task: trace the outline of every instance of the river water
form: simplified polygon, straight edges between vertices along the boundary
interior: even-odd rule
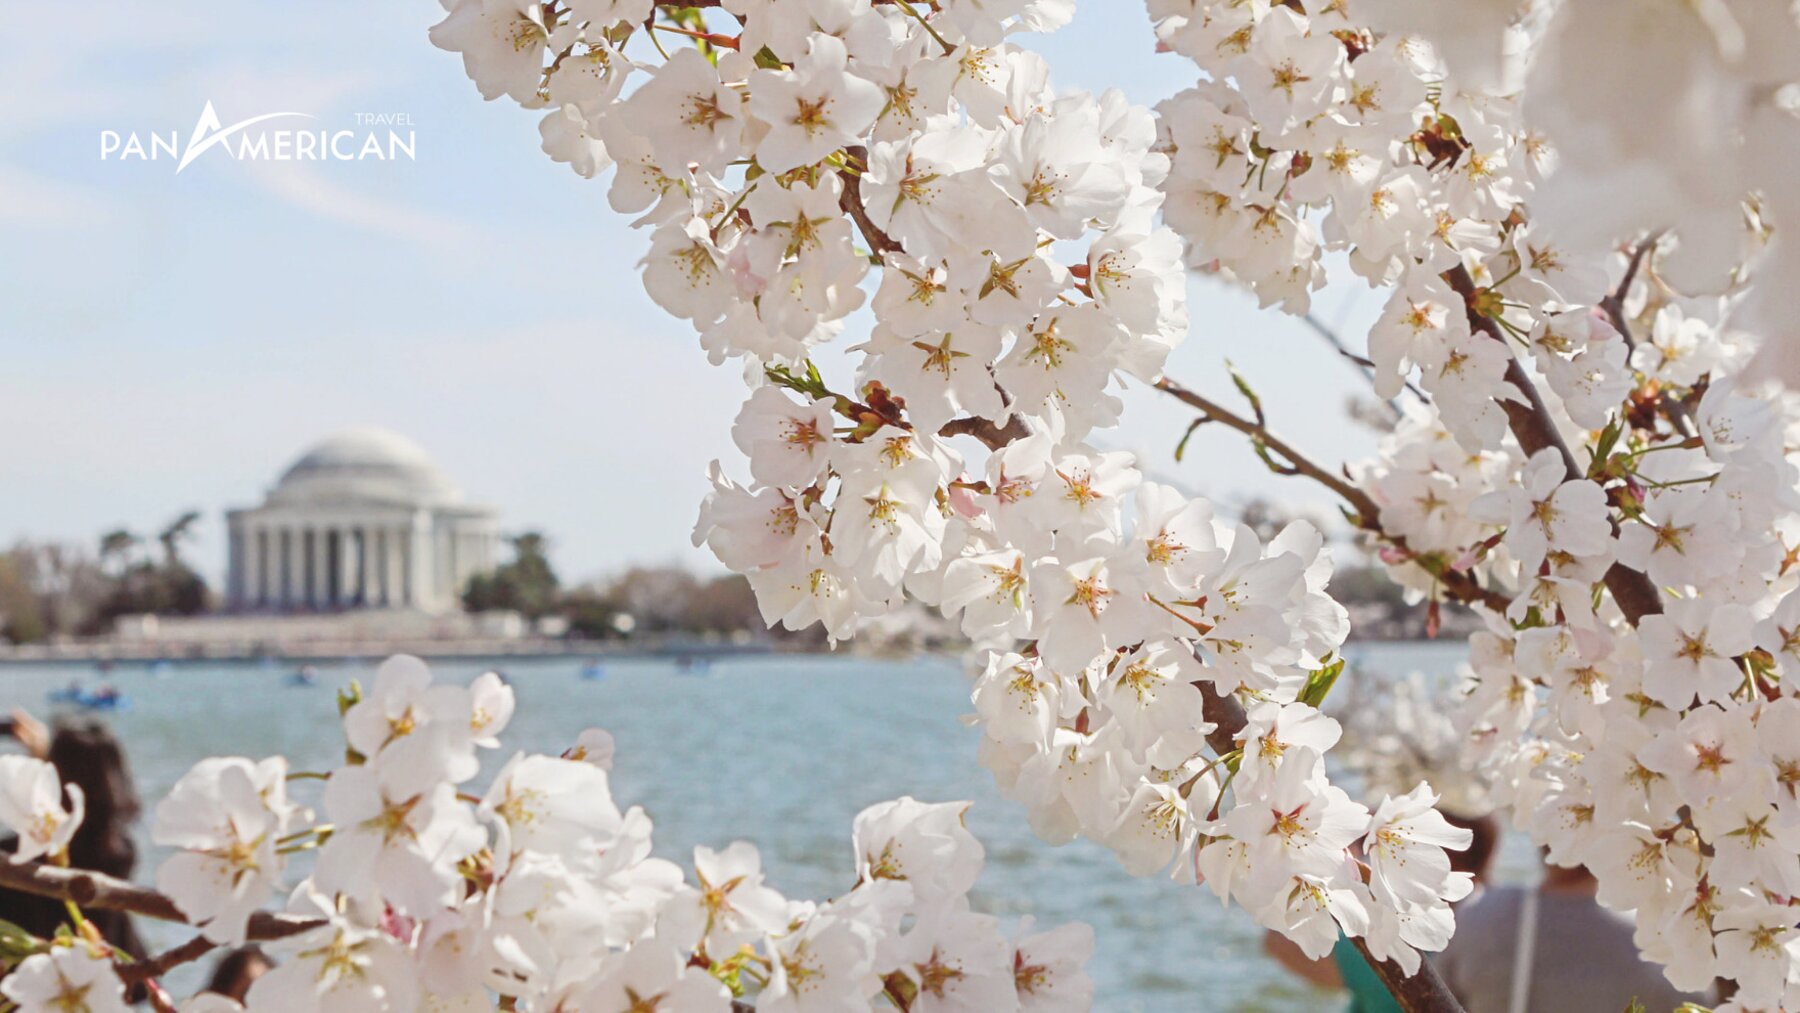
[[[791,897],[823,900],[854,881],[849,839],[853,816],[866,805],[908,793],[928,801],[971,800],[970,827],[987,847],[988,861],[973,901],[1010,921],[1029,912],[1043,925],[1082,919],[1096,928],[1097,1009],[1108,1011],[1315,1011],[1340,1004],[1289,979],[1260,953],[1260,933],[1241,911],[1222,911],[1209,892],[1126,875],[1105,848],[1083,841],[1052,848],[1033,837],[1018,806],[1000,798],[976,758],[977,732],[958,721],[969,709],[968,684],[953,658],[892,662],[845,656],[773,656],[717,660],[704,674],[685,674],[661,660],[610,660],[601,679],[582,679],[580,658],[509,660],[502,663],[520,701],[503,749],[560,752],[586,727],[606,727],[618,740],[612,786],[621,804],[642,804],[654,820],[656,851],[687,867],[695,844],[719,847],[741,837],[759,845],[771,884]],[[111,675],[131,706],[109,717],[125,745],[144,798],[157,800],[197,759],[214,755],[287,755],[297,769],[328,769],[344,747],[335,723],[334,690],[352,678],[370,679],[377,659],[320,666],[317,686],[288,687],[285,667],[236,663],[183,663],[161,673],[124,665]],[[0,707],[23,706],[39,715],[55,712],[46,695],[78,677],[91,686],[98,676],[77,666],[0,667]],[[1351,654],[1370,671],[1448,673],[1460,654],[1457,644],[1358,645]],[[465,681],[487,667],[475,661],[434,663],[439,679]],[[181,930],[145,924],[154,946],[181,942]],[[148,882],[153,865],[144,862],[137,877]],[[505,755],[490,758],[485,773],[495,771]]]

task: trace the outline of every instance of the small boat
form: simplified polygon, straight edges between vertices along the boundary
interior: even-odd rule
[[[587,681],[596,681],[602,679],[605,674],[605,666],[600,662],[596,660],[585,663],[580,671],[580,677]]]
[[[173,672],[174,668],[173,662],[167,659],[157,659],[148,665],[148,673],[152,676],[158,678],[166,678]]]
[[[69,704],[90,710],[105,711],[119,711],[129,709],[129,698],[108,684],[91,691],[77,685],[72,685],[63,689],[51,691],[48,695],[50,702]]]
[[[285,680],[285,684],[292,687],[308,687],[316,685],[318,681],[318,672],[312,665],[303,665],[297,670],[288,674]]]

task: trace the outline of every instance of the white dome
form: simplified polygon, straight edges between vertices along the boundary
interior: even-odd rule
[[[456,501],[460,495],[425,451],[406,437],[380,428],[364,427],[333,434],[303,454],[282,476],[269,498],[270,503],[345,501],[390,503],[421,506]]]

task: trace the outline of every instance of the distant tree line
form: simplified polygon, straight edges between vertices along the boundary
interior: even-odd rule
[[[613,639],[630,635],[684,633],[711,634],[747,631],[786,641],[822,639],[814,632],[767,631],[748,582],[740,575],[702,577],[680,567],[635,566],[615,576],[564,589],[547,556],[548,544],[542,533],[528,532],[510,539],[513,558],[493,571],[470,578],[463,595],[463,606],[473,612],[511,609],[534,621],[558,616],[566,622],[569,636],[587,639]]]
[[[158,550],[151,550],[147,539],[123,527],[102,535],[93,554],[76,545],[22,541],[0,555],[0,637],[13,643],[35,643],[62,636],[92,636],[110,631],[118,617],[133,614],[192,615],[208,610],[211,596],[204,579],[182,558],[182,550],[201,514],[189,509],[163,527],[153,538]]]

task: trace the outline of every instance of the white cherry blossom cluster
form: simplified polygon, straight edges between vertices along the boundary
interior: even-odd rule
[[[1800,380],[1800,348],[1792,323],[1800,314],[1800,289],[1778,281],[1800,275],[1800,244],[1784,236],[1800,218],[1800,178],[1791,171],[1800,153],[1800,25],[1789,0],[1725,0],[1703,3],[1656,0],[1621,7],[1541,0],[1484,0],[1452,9],[1400,0],[1382,0],[1368,12],[1379,29],[1425,35],[1438,44],[1451,71],[1473,87],[1521,95],[1534,129],[1557,147],[1558,170],[1532,195],[1533,218],[1553,225],[1560,240],[1585,256],[1603,254],[1622,236],[1664,229],[1672,235],[1659,273],[1663,283],[1688,296],[1719,295],[1748,277],[1777,281],[1748,291],[1735,316],[1766,338],[1759,368],[1777,371],[1790,386]],[[1744,229],[1747,215],[1758,227]]]
[[[926,804],[906,797],[869,807],[854,822],[856,881],[848,891],[824,903],[789,900],[767,883],[756,847],[741,840],[721,850],[696,847],[691,882],[673,862],[651,857],[651,821],[640,808],[621,811],[610,792],[611,736],[591,729],[563,756],[516,754],[478,796],[465,791],[514,712],[513,692],[490,672],[467,687],[434,684],[423,661],[401,655],[382,664],[367,695],[345,700],[347,763],[325,776],[318,816],[287,794],[293,774],[282,759],[212,758],[195,765],[156,807],[153,839],[176,851],[157,869],[156,886],[209,942],[244,943],[255,913],[280,895],[302,931],[270,944],[280,963],[254,983],[244,1007],[252,1011],[577,1010],[587,1013],[725,1013],[740,996],[767,1013],[863,1009],[1076,1011],[1088,1008],[1094,988],[1082,969],[1094,946],[1090,928],[1078,923],[1036,932],[1028,920],[1009,941],[995,917],[971,910],[968,896],[984,863],[984,849],[962,824],[967,803]],[[74,933],[40,943],[0,985],[20,1013],[126,1010],[115,956],[95,934]],[[60,856],[81,816],[77,791],[71,812],[52,767],[10,756],[0,763],[0,820],[25,842],[14,861]],[[218,996],[202,996],[182,1010],[221,1013],[239,1006]],[[313,855],[310,870],[295,883],[301,854]]]
[[[1390,0],[1266,3],[1149,0],[1163,43],[1197,62],[1205,79],[1159,108],[1161,147],[1170,157],[1164,218],[1184,235],[1190,264],[1219,271],[1293,313],[1304,311],[1332,253],[1389,300],[1367,341],[1378,394],[1398,398],[1409,376],[1424,390],[1356,479],[1379,516],[1362,518],[1398,579],[1420,597],[1461,599],[1481,610],[1489,629],[1473,637],[1460,726],[1504,806],[1563,864],[1585,864],[1600,878],[1602,903],[1637,913],[1637,944],[1684,990],[1735,980],[1731,1010],[1800,1010],[1800,756],[1793,745],[1800,666],[1800,470],[1800,399],[1772,385],[1754,351],[1787,355],[1793,322],[1765,310],[1798,290],[1779,225],[1795,195],[1792,171],[1768,172],[1771,152],[1794,151],[1800,21],[1791,3],[1736,0],[1704,4],[1411,4]]]
[[[1792,395],[1739,396],[1727,371],[1717,366],[1692,418],[1701,436],[1649,432],[1618,421],[1594,437],[1595,479],[1566,480],[1560,464],[1541,450],[1505,488],[1485,493],[1474,506],[1500,530],[1483,571],[1514,600],[1504,614],[1488,613],[1488,630],[1473,637],[1460,723],[1474,756],[1495,776],[1498,797],[1560,864],[1584,864],[1600,878],[1601,903],[1638,913],[1638,944],[1683,989],[1698,990],[1718,976],[1740,986],[1730,1010],[1800,1009],[1800,937],[1791,906],[1800,893],[1800,812],[1794,805],[1800,760],[1792,740],[1800,727],[1800,602],[1795,547],[1800,545],[1800,473],[1791,457],[1800,411]],[[1605,578],[1620,567],[1642,573],[1659,592],[1661,611],[1628,621]],[[1608,454],[1602,446],[1623,429],[1628,431]],[[1645,386],[1658,383],[1646,369],[1638,375]]]
[[[1343,929],[1411,971],[1450,934],[1449,903],[1468,891],[1443,852],[1467,841],[1431,811],[1428,787],[1369,811],[1326,782],[1322,754],[1336,738],[1335,724],[1316,711],[1347,630],[1346,613],[1323,592],[1331,567],[1319,532],[1298,524],[1265,545],[1250,529],[1215,523],[1206,504],[1144,479],[1131,454],[1100,452],[1086,437],[1117,422],[1124,377],[1153,380],[1186,327],[1182,243],[1157,221],[1170,164],[1151,116],[1118,96],[1056,95],[1042,59],[1007,41],[1014,32],[1053,29],[1073,12],[1070,2],[725,1],[703,18],[649,4],[525,4],[459,0],[432,38],[461,54],[482,92],[544,109],[545,151],[587,176],[613,162],[612,204],[651,232],[643,282],[663,308],[693,323],[714,362],[742,358],[751,393],[732,430],[751,479],[740,485],[717,466],[695,538],[753,584],[766,621],[799,629],[819,622],[834,640],[912,598],[941,608],[987,651],[974,694],[986,762],[1048,840],[1101,839],[1136,873],[1204,874],[1214,889],[1322,956]],[[848,389],[830,387],[809,357],[865,300],[874,314]],[[1207,697],[1233,728],[1209,719]]]

